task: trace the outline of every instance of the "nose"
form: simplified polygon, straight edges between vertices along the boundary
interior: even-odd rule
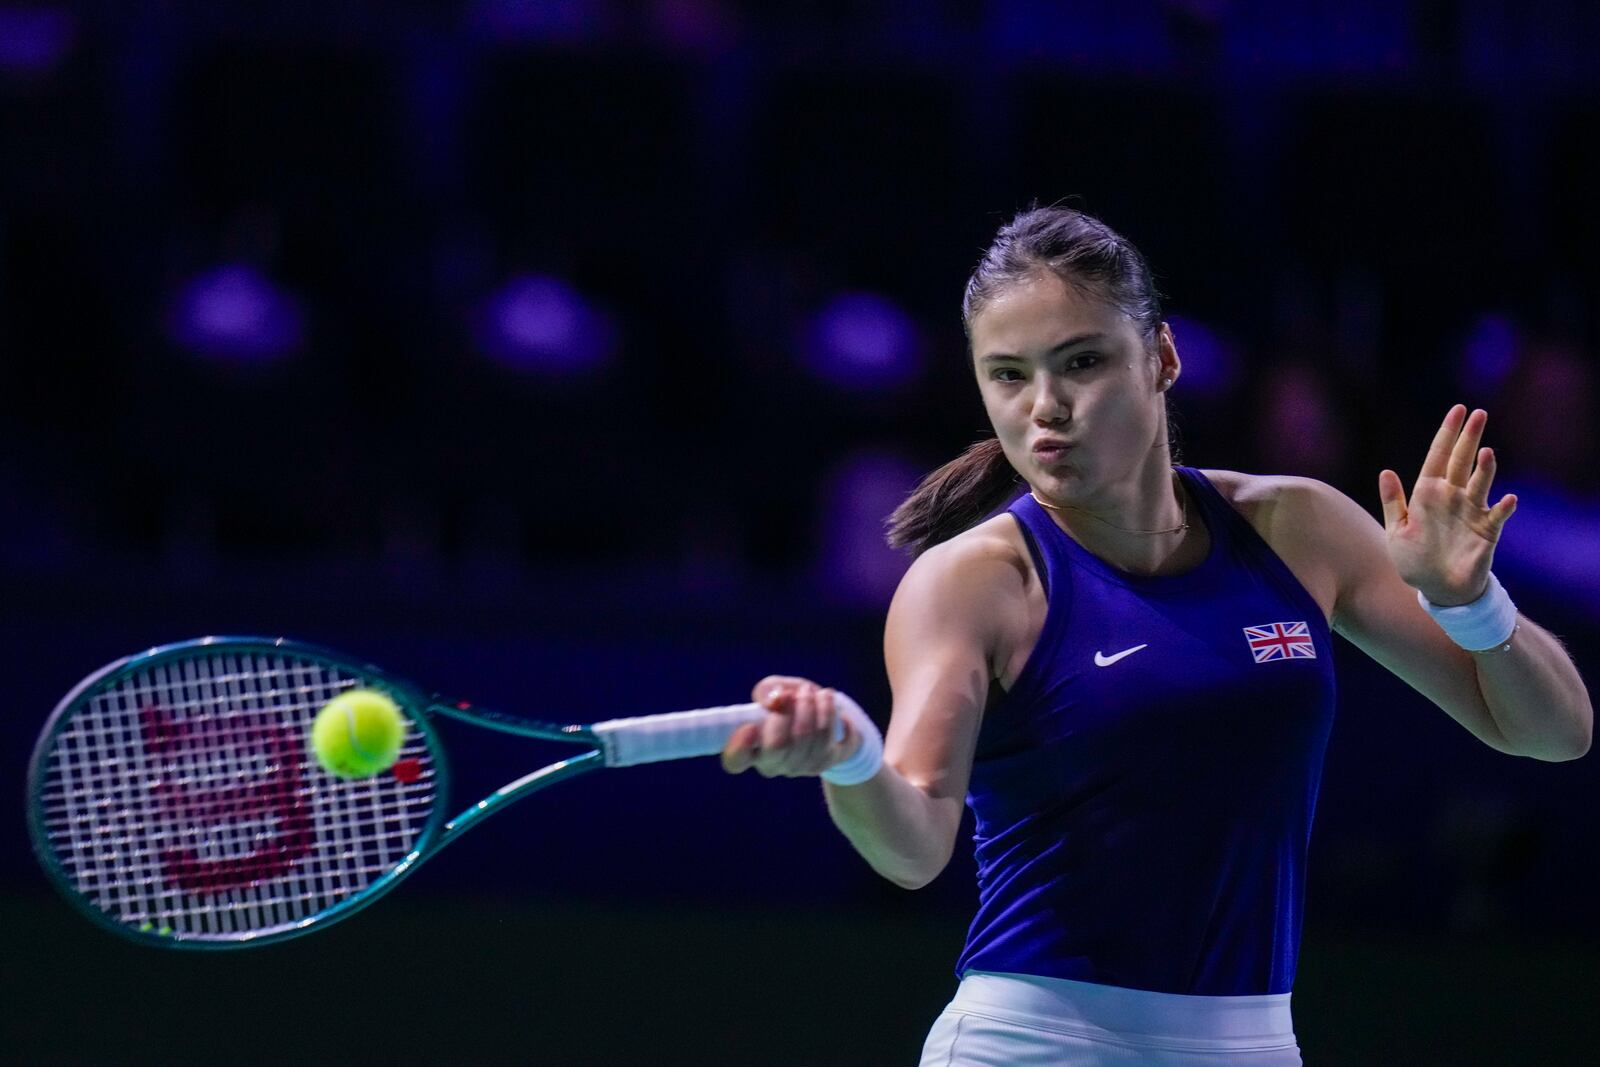
[[[1042,426],[1054,425],[1071,420],[1071,414],[1062,385],[1050,375],[1044,374],[1038,377],[1038,386],[1033,399],[1031,414],[1033,421]]]

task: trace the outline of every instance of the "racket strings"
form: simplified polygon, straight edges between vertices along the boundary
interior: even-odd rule
[[[89,903],[117,921],[186,937],[232,939],[299,923],[340,904],[381,878],[413,850],[435,807],[434,768],[425,737],[412,722],[400,751],[413,773],[346,780],[330,776],[308,756],[305,740],[317,711],[335,695],[366,682],[359,675],[321,661],[279,653],[199,652],[156,662],[91,695],[56,735],[38,795],[48,843],[65,877]]]

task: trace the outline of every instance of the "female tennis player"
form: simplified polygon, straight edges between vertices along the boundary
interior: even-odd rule
[[[957,966],[959,990],[926,1039],[923,1065],[1299,1065],[1289,1003],[1299,946],[1308,836],[1335,703],[1331,632],[1342,634],[1496,750],[1555,762],[1588,750],[1594,713],[1585,687],[1558,640],[1519,613],[1490,571],[1494,550],[1516,498],[1489,501],[1495,454],[1480,445],[1488,415],[1455,405],[1444,418],[1409,496],[1393,470],[1378,475],[1384,526],[1335,489],[1311,479],[1173,466],[1165,400],[1182,375],[1179,353],[1141,254],[1100,221],[1067,208],[1029,210],[1002,228],[967,284],[963,309],[974,373],[996,435],[929,476],[893,516],[891,541],[917,553],[890,606],[884,646],[894,705],[881,762],[852,736],[832,741],[832,692],[800,677],[765,677],[754,692],[771,714],[729,739],[724,767],[787,776],[821,774],[832,819],[877,872],[908,889],[929,883],[952,856],[964,799],[974,809],[980,903]]]

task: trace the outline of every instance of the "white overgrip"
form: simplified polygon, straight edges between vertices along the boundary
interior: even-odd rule
[[[589,728],[600,742],[606,766],[623,767],[654,762],[710,755],[720,752],[735,729],[744,724],[762,721],[767,712],[761,706],[752,703],[611,720],[594,724]]]
[[[611,720],[594,724],[589,728],[600,743],[606,766],[619,767],[716,754],[722,750],[731,734],[741,725],[763,721],[768,711],[759,705],[752,703]],[[835,724],[835,739],[843,738],[844,722],[848,722],[863,739],[857,754],[845,762],[861,768],[869,761],[874,771],[881,760],[882,742],[878,729],[851,697],[835,692],[835,706],[840,715]]]

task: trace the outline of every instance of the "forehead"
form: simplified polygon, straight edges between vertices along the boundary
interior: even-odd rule
[[[1050,272],[1043,272],[1000,290],[971,323],[971,341],[974,358],[997,353],[1024,355],[1050,349],[1065,338],[1099,332],[1123,340],[1137,340],[1137,331],[1132,321],[1118,309],[1082,287],[1070,285]]]

